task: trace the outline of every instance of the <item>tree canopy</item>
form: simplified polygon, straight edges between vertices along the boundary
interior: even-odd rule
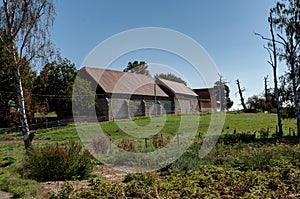
[[[219,102],[221,107],[221,111],[228,110],[233,106],[233,102],[230,98],[230,89],[226,83],[222,81],[217,81],[216,83],[215,81],[214,89],[216,92],[215,91],[216,98]]]
[[[24,59],[32,64],[48,59],[52,53],[52,47],[50,39],[50,28],[53,24],[55,14],[54,3],[50,0],[25,0],[21,1],[9,0],[3,0],[0,9],[0,26],[2,33],[0,35],[0,39],[3,43],[6,39],[8,42],[7,50],[12,62],[11,68],[15,78],[17,95],[18,97],[18,104],[20,119],[22,126],[22,130],[24,138],[25,149],[30,148],[34,134],[30,134],[26,111],[26,105],[22,81],[20,68]]]
[[[182,83],[185,85],[187,85],[187,82],[185,81],[181,78],[171,73],[163,74],[165,73],[159,73],[161,74],[157,74],[153,77],[156,78],[160,78],[168,80],[177,82]]]
[[[73,86],[76,76],[77,71],[76,70],[75,65],[71,63],[68,59],[63,59],[61,63],[56,62],[56,61],[49,63],[45,65],[40,73],[40,75],[36,78],[34,92],[37,96],[38,101],[42,104],[49,103],[50,111],[55,111],[59,118],[70,116],[72,115],[72,106],[71,102]]]
[[[132,63],[133,62],[129,62],[127,66],[123,71],[124,72],[128,72],[150,76],[150,73],[149,72],[147,63],[144,61],[139,61],[141,62],[135,61]]]

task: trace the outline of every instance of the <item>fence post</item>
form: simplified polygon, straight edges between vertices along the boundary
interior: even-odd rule
[[[146,148],[148,148],[147,139],[146,137],[145,139],[145,144]]]

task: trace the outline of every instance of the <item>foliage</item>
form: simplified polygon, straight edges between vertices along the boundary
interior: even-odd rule
[[[200,165],[197,171],[189,172],[183,175],[172,173],[164,178],[159,178],[151,174],[128,174],[125,178],[127,183],[122,183],[114,181],[110,182],[102,178],[95,178],[90,181],[90,186],[85,188],[77,189],[68,186],[62,190],[57,196],[53,196],[53,198],[61,198],[61,193],[68,193],[67,198],[286,198],[292,195],[298,196],[299,186],[298,187],[300,173],[299,169],[288,168],[283,170],[274,170],[269,172],[249,171],[242,171],[231,169],[227,169],[217,166],[211,166]]]
[[[122,138],[121,142],[118,144],[118,147],[123,149],[124,150],[131,152],[137,152],[137,149],[135,145],[134,141],[130,140],[127,138]]]
[[[16,92],[12,92],[17,90],[16,85],[16,80],[12,68],[12,61],[7,48],[9,46],[8,41],[0,41],[0,80],[1,78],[0,86],[1,90],[0,95],[0,126],[6,127],[11,126],[16,126],[20,124],[19,116],[17,111],[18,97]],[[31,123],[33,117],[33,102],[31,94],[32,94],[32,85],[31,80],[35,77],[35,73],[32,70],[28,62],[24,59],[22,59],[21,62],[20,70],[22,74],[22,82],[24,89],[24,94],[26,106],[27,117]]]
[[[73,115],[79,116],[80,115],[86,116],[94,112],[95,108],[95,106],[99,106],[98,105],[97,102],[95,105],[95,93],[92,89],[91,84],[92,83],[85,79],[80,77],[80,71],[78,75],[77,73],[76,79],[73,85],[72,102],[72,106],[77,108],[73,110]],[[97,110],[99,109],[96,107],[96,111]]]
[[[76,76],[76,70],[75,65],[71,63],[68,59],[64,59],[63,61],[59,63],[55,61],[51,63],[46,64],[42,70],[34,83],[35,84],[34,93],[39,95],[37,99],[41,103],[49,103],[50,111],[55,111],[59,118],[67,117],[72,115],[72,104],[71,102],[73,86]]]
[[[10,0],[3,0],[0,9],[0,30],[1,28],[0,40],[4,42],[7,38],[8,44],[6,48],[11,58],[11,65],[9,65],[15,78],[19,109],[20,121],[22,125],[25,147],[26,149],[30,148],[32,139],[34,135],[30,135],[29,127],[27,117],[25,96],[23,90],[22,76],[23,76],[21,69],[24,60],[31,62],[33,64],[47,60],[53,53],[50,38],[50,28],[53,24],[55,12],[53,1],[47,0],[42,0],[22,1],[22,2]]]
[[[150,76],[150,73],[149,72],[147,63],[144,61],[139,61],[141,62],[135,61],[132,63],[133,62],[129,62],[127,66],[123,71],[124,72],[128,72]]]
[[[159,78],[168,80],[176,82],[183,83],[184,85],[188,85],[186,84],[188,83],[181,78],[171,73],[166,74],[162,73],[158,74],[157,74],[153,77],[155,78]]]
[[[228,110],[233,106],[233,102],[230,98],[230,89],[226,83],[224,82],[216,81],[214,87],[216,98],[222,105],[221,107],[224,107],[223,110]]]
[[[281,44],[281,49],[280,58],[285,61],[288,67],[287,78],[286,78],[289,88],[287,93],[292,93],[293,97],[292,103],[295,107],[295,113],[297,120],[297,132],[300,136],[300,120],[299,101],[297,91],[297,87],[299,84],[300,67],[299,62],[300,36],[300,17],[299,19],[300,11],[300,5],[299,0],[284,0],[276,2],[276,6],[271,9],[270,14],[270,22],[274,21],[274,24],[277,30],[277,36],[278,40],[277,43]],[[281,126],[279,125],[280,130],[278,131],[282,134],[281,130]],[[286,96],[285,99],[289,99]]]
[[[103,135],[98,136],[97,138],[93,139],[92,143],[90,145],[90,149],[92,152],[97,154],[98,153],[105,154],[109,152],[111,147],[110,145],[111,143],[109,139],[105,136]]]
[[[110,179],[90,177],[90,186],[78,188],[71,183],[66,183],[62,190],[57,194],[51,197],[56,198],[164,198],[262,198],[286,198],[291,195],[297,198],[300,191],[299,181],[300,155],[299,137],[287,137],[289,128],[295,129],[295,119],[283,120],[285,136],[283,139],[267,138],[269,139],[259,139],[259,131],[265,132],[269,127],[269,136],[275,132],[276,114],[248,114],[235,112],[227,114],[223,132],[219,142],[205,158],[200,159],[198,153],[203,141],[210,119],[210,114],[201,115],[200,125],[198,130],[201,134],[181,158],[169,166],[162,172],[148,174],[130,174],[126,175],[127,183],[112,181]],[[0,167],[0,190],[11,192],[17,197],[24,198],[42,198],[39,192],[44,190],[37,190],[39,184],[34,180],[22,179],[16,170],[20,161],[28,157],[22,150],[22,144],[0,144],[0,161],[7,167]],[[36,134],[36,139],[49,141],[49,143],[35,143],[34,145],[37,149],[44,148],[51,144],[58,142],[61,147],[66,146],[70,139],[79,139],[75,126],[70,124],[69,126],[38,130]],[[118,126],[115,121],[99,123],[102,129],[116,145],[120,143],[123,137],[133,140],[130,136],[126,135]],[[175,115],[168,115],[165,125],[161,131],[165,139],[173,138],[179,126],[181,116]],[[235,128],[237,137],[243,136],[243,132],[257,132],[257,139],[244,143],[239,140],[226,144],[222,139],[227,134],[233,134]],[[23,138],[20,134],[0,135],[0,140],[6,139],[11,140],[19,140]],[[149,123],[149,118],[135,118],[135,122],[140,126],[144,126]],[[144,146],[144,138],[139,142],[134,139],[135,147]],[[90,134],[94,129],[83,123],[79,128],[86,128]],[[195,122],[191,115],[191,123]],[[122,120],[125,124],[130,121]]]
[[[83,149],[81,145],[74,142],[75,141],[70,141],[69,145],[61,146],[58,143],[54,145],[50,145],[43,147],[38,147],[28,151],[28,155],[24,163],[22,172],[25,177],[34,179],[40,181],[70,180],[71,179],[80,179],[84,178],[88,176],[92,169],[91,161],[91,157],[89,153]]]

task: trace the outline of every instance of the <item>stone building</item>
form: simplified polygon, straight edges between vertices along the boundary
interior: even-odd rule
[[[97,68],[84,67],[80,71],[80,76],[89,80],[92,84],[92,88],[95,88],[96,92],[96,111],[99,120],[109,120],[133,117],[134,116],[145,116],[158,114],[162,114],[163,106],[168,111],[172,105],[172,101],[166,93],[155,84],[155,80],[148,76],[137,74]]]
[[[163,79],[156,79],[156,82],[163,91],[168,94],[168,95],[172,100],[173,107],[172,108],[174,113],[179,113],[184,114],[188,113],[199,112],[200,110],[198,100],[198,95],[192,90],[183,84],[181,83],[176,82]]]
[[[85,67],[79,71],[80,77],[86,79],[91,82],[93,88],[96,92],[96,96],[95,100],[96,106],[95,110],[99,121],[127,118],[135,116],[144,116],[176,113],[180,113],[182,114],[199,111],[198,96],[189,88],[183,84],[162,79],[153,79],[152,77],[139,74],[97,68]]]

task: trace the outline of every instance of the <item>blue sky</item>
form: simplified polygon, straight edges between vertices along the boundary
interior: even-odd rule
[[[269,27],[267,21],[269,9],[275,4],[275,0],[253,0],[249,1],[239,0],[205,0],[172,1],[168,0],[109,0],[105,1],[99,0],[76,1],[72,0],[56,0],[57,17],[52,32],[53,43],[60,49],[62,56],[68,58],[79,68],[87,56],[97,45],[113,35],[133,28],[152,27],[166,28],[181,32],[198,42],[212,58],[223,77],[227,80],[231,91],[231,97],[235,103],[234,107],[238,109],[239,99],[235,94],[237,90],[235,80],[239,77],[242,86],[246,88],[245,97],[247,98],[255,94],[260,94],[263,90],[263,77],[269,75],[270,86],[273,86],[272,71],[271,67],[267,64],[268,54],[263,48],[265,42],[253,34],[258,32],[269,37]],[[189,86],[193,88],[205,87],[202,80],[197,81],[192,70],[188,69],[185,61],[163,52],[146,51],[127,54],[114,62],[112,68],[121,71],[129,61],[143,60],[149,63],[158,63],[176,66],[179,73],[184,72],[184,77],[188,82]],[[284,72],[285,68],[281,68],[279,74]]]

